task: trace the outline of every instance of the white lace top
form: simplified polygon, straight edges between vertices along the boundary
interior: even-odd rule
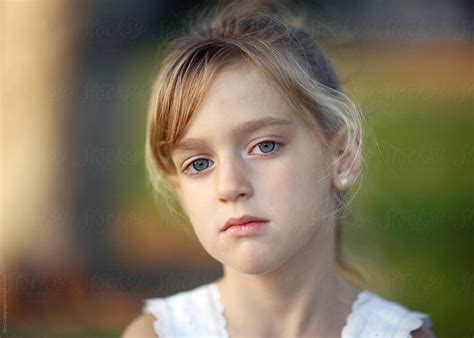
[[[154,323],[154,329],[160,338],[183,338],[187,337],[216,338],[230,338],[226,328],[226,322],[218,288],[216,282],[212,282],[188,291],[181,292],[164,298],[145,299],[142,312],[154,314],[157,319]],[[424,325],[430,328],[432,323],[428,314],[422,312],[412,311],[397,303],[385,299],[367,290],[362,290],[352,305],[352,310],[341,333],[341,338],[352,338],[361,337],[365,338],[376,337],[404,338],[411,337],[410,332]]]

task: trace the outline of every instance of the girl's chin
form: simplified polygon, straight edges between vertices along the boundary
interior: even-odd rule
[[[235,260],[222,263],[230,268],[243,274],[250,275],[262,275],[267,274],[275,270],[279,265],[277,260],[275,260],[275,257],[263,257],[255,255],[247,255],[244,257],[234,257]]]

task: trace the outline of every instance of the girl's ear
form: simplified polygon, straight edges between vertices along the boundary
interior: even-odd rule
[[[358,134],[356,138],[357,144],[356,149],[349,149],[344,157],[341,156],[346,148],[347,138],[347,127],[345,126],[339,129],[334,135],[330,142],[332,154],[332,161],[333,165],[332,170],[332,182],[333,186],[340,190],[344,190],[348,188],[353,184],[360,173],[361,169],[362,159],[360,151],[361,145],[360,135]]]

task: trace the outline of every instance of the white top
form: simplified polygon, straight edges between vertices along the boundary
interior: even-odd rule
[[[193,289],[162,298],[145,299],[142,313],[152,313],[157,318],[154,322],[154,329],[160,338],[182,338],[186,337],[217,338],[229,338],[226,326],[226,320],[224,316],[224,311],[216,281]],[[364,289],[358,295],[352,305],[352,309],[341,332],[341,338],[371,337],[386,338],[404,338],[411,337],[410,332],[422,326],[431,327],[431,319],[427,313],[412,311],[397,303],[382,298],[374,293]]]

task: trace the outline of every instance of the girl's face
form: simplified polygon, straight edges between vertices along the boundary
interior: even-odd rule
[[[330,232],[320,230],[331,221],[326,216],[331,210],[331,178],[324,170],[328,164],[321,145],[314,134],[303,124],[276,90],[249,65],[240,64],[226,68],[217,74],[183,137],[173,151],[172,157],[179,173],[171,179],[175,185],[182,205],[190,220],[198,239],[209,254],[222,263],[245,274],[261,274],[271,272],[296,253],[315,236],[330,236]],[[220,230],[229,218],[237,218],[248,215],[269,220],[259,233],[242,237],[234,237]]]

